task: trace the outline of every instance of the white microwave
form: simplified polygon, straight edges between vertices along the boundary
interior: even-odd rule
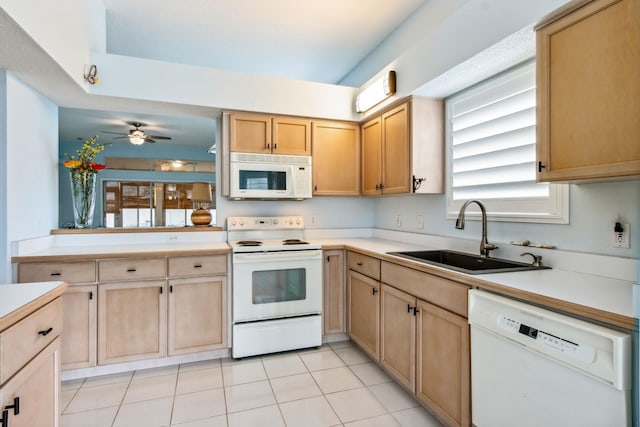
[[[312,164],[310,156],[295,156],[230,152],[230,189],[229,198],[234,199],[295,199],[300,200],[312,197]]]

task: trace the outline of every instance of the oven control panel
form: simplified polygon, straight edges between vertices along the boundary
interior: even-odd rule
[[[244,230],[300,230],[304,229],[304,216],[277,216],[273,217],[227,217],[227,230],[231,231]]]

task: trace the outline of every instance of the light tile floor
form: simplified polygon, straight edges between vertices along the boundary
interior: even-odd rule
[[[240,360],[227,359],[199,362],[63,382],[60,399],[61,427],[253,427],[326,427],[337,426],[360,427],[441,427],[440,423],[355,346],[347,341],[325,345],[317,349],[295,351]]]

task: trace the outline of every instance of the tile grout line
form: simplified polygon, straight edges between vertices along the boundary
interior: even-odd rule
[[[123,404],[126,395],[133,380],[133,379],[135,372],[135,370],[131,375],[124,393],[122,396],[120,403],[111,424],[111,427],[114,427],[115,424]]]

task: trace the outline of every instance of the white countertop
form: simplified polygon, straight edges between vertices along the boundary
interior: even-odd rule
[[[634,282],[590,274],[579,273],[556,268],[541,270],[471,275],[433,266],[427,266],[435,270],[445,270],[453,276],[463,277],[481,287],[481,282],[489,282],[509,288],[604,311],[636,319],[640,318],[640,285]],[[340,239],[313,239],[313,243],[320,243],[324,246],[341,245],[381,255],[395,251],[430,249],[438,249],[398,241],[375,238]],[[402,258],[403,263],[413,263],[420,266],[425,266],[425,264]]]
[[[13,258],[28,257],[45,257],[72,256],[81,255],[86,257],[91,256],[99,257],[107,254],[111,255],[147,254],[155,254],[162,255],[168,253],[210,251],[230,251],[230,246],[225,242],[193,242],[191,243],[162,243],[130,244],[96,245],[90,246],[86,245],[68,246],[54,246],[19,256]]]
[[[65,282],[57,281],[55,282],[40,282],[17,284],[0,284],[0,319],[4,317],[60,286]]]

